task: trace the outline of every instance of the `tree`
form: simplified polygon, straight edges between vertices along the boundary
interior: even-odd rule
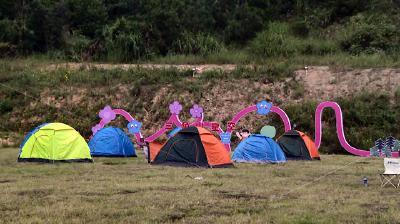
[[[69,9],[71,13],[70,21],[71,29],[89,37],[93,38],[100,34],[102,28],[105,24],[107,20],[107,12],[105,6],[101,0],[68,0],[67,3]]]

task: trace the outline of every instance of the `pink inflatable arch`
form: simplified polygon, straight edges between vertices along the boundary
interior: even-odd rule
[[[111,109],[111,107],[107,106],[106,105],[105,109],[108,107],[112,110],[107,112],[110,113],[112,113],[116,115],[119,115],[125,118],[128,122],[132,122],[134,119],[129,113],[122,109]],[[101,129],[113,120],[115,119],[115,115],[112,119],[106,119],[102,118],[99,123],[92,128],[92,131],[93,133],[91,137],[93,137],[96,132]],[[141,143],[143,138],[142,134],[140,132],[134,134],[136,139],[138,143]]]
[[[183,107],[177,102],[172,103],[170,106],[171,115],[169,118],[157,132],[146,138],[143,137],[140,131],[141,123],[140,127],[135,129],[134,134],[138,144],[141,146],[147,142],[152,142],[169,130],[173,130],[173,126],[179,127],[192,126],[199,126],[209,128],[218,133],[227,150],[231,150],[230,140],[232,132],[239,120],[250,113],[255,112],[265,115],[271,112],[278,114],[284,125],[285,131],[291,130],[291,125],[289,117],[287,115],[282,109],[264,101],[260,101],[257,105],[250,106],[238,112],[228,123],[225,132],[217,122],[204,121],[203,108],[195,104],[190,110],[190,112],[195,121],[190,123],[188,122],[182,122],[179,118],[179,114]],[[320,148],[322,135],[322,114],[325,108],[329,108],[333,109],[335,113],[337,136],[342,147],[351,154],[364,157],[369,157],[370,153],[369,150],[364,150],[353,147],[346,140],[344,132],[342,111],[340,107],[336,102],[327,101],[319,104],[316,109],[315,114],[315,143],[317,148]],[[113,120],[114,120],[116,115],[121,115],[129,122],[137,122],[127,111],[120,109],[112,109],[108,105],[100,113],[100,117],[103,117],[97,125],[92,128],[93,135],[99,130]],[[399,157],[399,152],[393,152],[392,157]],[[265,107],[260,109],[260,103],[265,103],[261,106]]]
[[[340,143],[343,148],[350,153],[359,156],[365,157],[369,157],[370,156],[370,152],[366,150],[358,149],[354,147],[351,146],[346,140],[344,132],[343,119],[342,111],[340,107],[336,102],[327,101],[325,102],[320,103],[316,109],[315,116],[315,143],[317,148],[320,148],[322,135],[322,113],[325,108],[330,108],[334,110],[335,114],[337,135]],[[393,152],[392,155],[393,157],[397,157],[399,156],[399,152]]]
[[[227,133],[231,134],[234,128],[241,118],[245,117],[246,116],[250,113],[255,112],[258,110],[257,105],[253,105],[246,108],[237,113],[228,124],[227,127],[226,133]],[[273,112],[278,114],[283,122],[284,123],[285,131],[287,131],[291,130],[291,125],[290,120],[286,113],[280,108],[275,106],[271,106],[270,112]],[[231,151],[231,147],[230,144],[224,144],[227,150]]]
[[[182,122],[179,118],[179,114],[182,109],[182,106],[176,101],[170,105],[170,109],[171,115],[169,118],[163,125],[159,130],[150,136],[144,139],[145,142],[152,142],[158,138],[166,132],[170,130],[172,130],[174,125],[181,128],[185,126],[185,125],[190,126],[195,126],[206,127],[211,129],[215,129],[219,133],[218,134],[222,133],[222,130],[219,123],[217,129],[213,126],[218,123],[216,122],[204,121],[204,117],[203,108],[197,105],[193,105],[193,106],[190,110],[192,116],[195,120],[196,121],[190,123],[188,122]]]

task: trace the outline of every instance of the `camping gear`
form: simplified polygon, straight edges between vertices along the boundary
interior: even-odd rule
[[[181,166],[210,167],[212,168],[217,167],[224,167],[233,165],[231,160],[229,154],[220,140],[209,131],[201,127],[192,127],[184,128],[163,144],[152,142],[149,145],[149,158],[151,164],[161,164]]]
[[[82,136],[73,128],[63,123],[51,123],[47,124],[44,124],[36,128],[29,133],[21,145],[18,158],[18,162],[52,162],[50,163],[59,162],[93,162],[90,153],[90,149]]]
[[[96,133],[93,137],[89,142],[89,146],[90,150],[92,156],[115,157],[137,157],[134,147],[131,141],[128,136],[124,132],[124,131],[119,128],[110,126],[110,127],[103,128],[96,132]]]
[[[368,187],[368,178],[365,176],[364,175],[363,181],[364,187]]]
[[[255,134],[250,136],[239,144],[235,150],[232,156],[232,160],[235,162],[258,163],[282,163],[286,162],[285,156],[282,150],[276,142],[270,138],[263,135]]]
[[[291,131],[286,132],[278,139],[278,143],[282,149],[285,154],[287,159],[311,160],[315,159],[319,160],[320,158],[319,154],[314,142],[311,139],[311,138],[302,132],[294,130],[289,130]]]
[[[380,174],[381,187],[383,187],[389,184],[393,186],[395,188],[399,188],[400,184],[400,159],[398,158],[384,158],[384,166],[385,170],[384,173]]]
[[[269,125],[265,126],[261,129],[260,134],[270,138],[274,138],[276,134],[276,130],[274,126],[270,126]]]

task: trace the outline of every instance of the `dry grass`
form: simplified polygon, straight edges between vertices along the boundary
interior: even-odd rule
[[[382,165],[382,160],[345,156],[322,155],[322,161],[291,161],[284,165],[270,165],[238,164],[236,168],[214,169],[179,168],[148,165],[143,158],[98,158],[94,164],[16,164],[17,149],[0,149],[0,219],[4,223],[166,223],[174,222],[183,223],[343,223],[400,223],[400,216],[397,210],[400,204],[397,198],[398,191],[391,188],[380,188],[377,174]],[[369,176],[370,186],[366,188],[360,183],[364,175]],[[193,177],[204,177],[198,181]]]

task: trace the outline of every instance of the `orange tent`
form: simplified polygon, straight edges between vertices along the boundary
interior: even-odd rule
[[[229,153],[219,139],[206,129],[199,127],[189,127],[181,130],[164,144],[156,143],[149,143],[149,151],[150,163],[155,164],[164,164],[185,166],[208,167],[217,167],[232,166],[233,164],[230,158],[230,154]]]

